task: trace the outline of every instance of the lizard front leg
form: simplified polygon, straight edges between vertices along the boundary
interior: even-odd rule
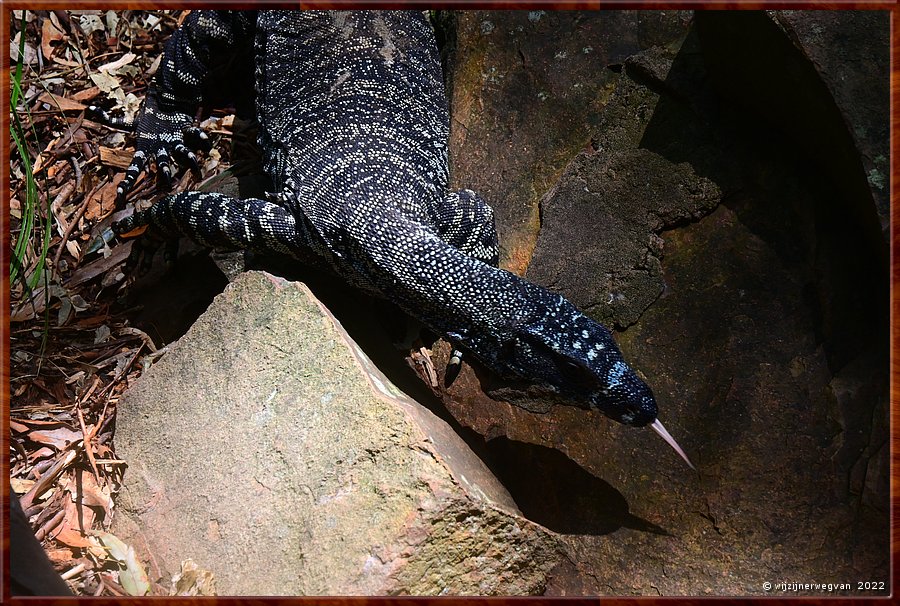
[[[495,268],[499,266],[499,243],[494,220],[493,209],[475,192],[468,188],[448,193],[438,206],[437,229],[441,239],[471,257]],[[444,377],[444,384],[447,388],[453,383],[461,370],[463,352],[454,345],[450,355]]]
[[[167,236],[184,235],[203,245],[220,250],[247,250],[296,256],[308,241],[309,233],[304,223],[298,221],[291,211],[273,202],[252,198],[241,200],[223,194],[193,191],[181,193],[163,198],[147,210],[138,212],[123,220],[113,224],[112,231],[119,235],[147,224]]]
[[[194,11],[167,43],[159,69],[147,94],[142,112],[137,120],[137,150],[117,189],[117,201],[120,205],[150,161],[156,163],[160,179],[169,187],[173,173],[172,162],[187,166],[199,174],[199,166],[193,150],[208,151],[209,143],[204,133],[193,125],[195,113],[204,100],[204,91],[212,66],[235,54],[241,43],[252,38],[255,25],[255,11]]]

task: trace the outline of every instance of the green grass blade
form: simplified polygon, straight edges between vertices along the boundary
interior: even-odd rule
[[[11,77],[11,85],[10,108],[13,119],[10,126],[11,136],[23,165],[25,178],[25,198],[22,208],[22,219],[13,250],[13,258],[10,265],[10,284],[23,277],[27,266],[25,259],[28,245],[34,236],[35,220],[39,199],[30,156],[26,141],[26,133],[17,109],[18,103],[24,96],[21,86],[22,75],[24,70],[25,24],[24,13],[20,29],[19,54],[15,70]],[[34,274],[27,280],[22,281],[28,295],[44,273],[52,232],[52,214],[50,210],[50,199],[47,195],[48,208],[44,214],[43,235],[39,249],[37,263]],[[32,122],[30,130],[34,141],[39,141]],[[29,110],[25,108],[26,115]]]
[[[11,264],[10,273],[10,283],[14,283],[18,277],[18,268],[25,265],[24,258],[32,233],[37,197],[37,190],[28,153],[24,143],[24,135],[22,131],[22,127],[17,115],[13,114],[14,119],[11,128],[11,135],[17,151],[23,163],[26,181],[25,196],[21,214],[22,220],[14,247],[14,256],[17,263]]]

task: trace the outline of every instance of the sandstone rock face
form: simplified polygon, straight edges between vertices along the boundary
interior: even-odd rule
[[[639,11],[581,12],[572,11],[467,11],[457,14],[455,49],[448,68],[452,85],[451,158],[455,185],[476,190],[494,207],[501,244],[501,265],[520,274],[528,265],[540,227],[539,202],[578,151],[588,147],[601,110],[615,85],[615,69],[630,55],[656,44],[665,45],[682,36],[691,18],[688,11],[651,12]]]
[[[877,210],[884,237],[888,242],[890,221],[889,184],[890,99],[889,90],[890,55],[884,48],[884,41],[890,37],[890,14],[886,11],[853,11],[842,13],[830,11],[776,11],[770,16],[785,32],[798,49],[813,65],[837,106],[858,155]]]
[[[697,24],[705,45],[709,48],[709,68],[728,101],[760,113],[790,136],[793,143],[828,171],[830,181],[850,203],[845,210],[848,220],[879,244],[885,257],[889,240],[889,82],[890,64],[889,41],[890,17],[889,11],[779,11],[755,12],[716,11],[698,13]]]
[[[879,67],[889,57],[885,13],[792,13],[698,11],[691,26],[679,31],[680,15],[668,13],[674,38],[626,51],[595,85],[593,100],[571,108],[564,95],[546,97],[538,113],[527,95],[504,96],[515,70],[491,72],[488,57],[512,56],[523,42],[498,16],[473,15],[458,28],[461,66],[470,64],[477,48],[485,51],[481,80],[454,79],[454,100],[474,100],[453,109],[455,134],[454,177],[459,184],[483,183],[503,234],[511,234],[507,266],[575,301],[596,318],[622,329],[615,335],[628,361],[647,378],[658,399],[661,419],[698,465],[696,476],[651,432],[619,426],[596,413],[511,399],[495,378],[472,363],[441,396],[458,422],[483,436],[491,465],[527,517],[563,535],[571,561],[546,589],[553,595],[797,595],[777,590],[767,593],[763,583],[790,578],[876,578],[886,583],[877,594],[889,594],[889,492],[887,487],[888,317],[889,285],[879,158],[886,146],[887,73]],[[554,61],[557,54],[588,43],[573,26],[567,36],[522,25],[530,34],[523,64],[531,82],[561,81],[568,66]],[[592,18],[620,23],[619,40],[635,40],[641,25],[607,14],[571,15],[557,17],[581,24]],[[575,113],[566,137],[585,143],[562,148],[552,120]],[[540,171],[514,167],[513,150],[541,155]],[[441,369],[450,347],[442,342],[435,347],[436,366]],[[525,222],[526,199],[537,204],[537,221]],[[533,245],[530,250],[518,238],[527,232]],[[509,132],[508,153],[500,145]]]
[[[654,153],[634,147],[620,151],[600,146],[601,151],[580,153],[571,163],[552,190],[542,200],[543,222],[535,253],[526,273],[528,278],[563,292],[580,308],[608,325],[628,327],[663,293],[664,284],[660,259],[664,242],[657,234],[679,222],[697,218],[711,211],[720,202],[721,194],[714,182],[696,176],[688,164],[675,165]]]
[[[238,277],[161,360],[146,372],[119,403],[116,442],[119,454],[129,461],[114,530],[154,564],[157,578],[168,578],[187,557],[213,572],[222,595],[495,594],[525,595],[543,593],[549,573],[562,561],[555,535],[521,517],[513,499],[449,426],[391,385],[304,286],[253,271]]]

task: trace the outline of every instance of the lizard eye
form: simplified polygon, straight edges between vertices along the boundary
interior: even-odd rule
[[[565,358],[558,363],[558,368],[564,379],[577,385],[590,386],[597,381],[595,374],[585,365],[573,359]]]

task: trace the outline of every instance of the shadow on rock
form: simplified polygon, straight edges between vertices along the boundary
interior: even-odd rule
[[[623,527],[656,534],[669,535],[666,530],[630,513],[628,504],[624,496],[610,484],[592,475],[558,450],[499,437],[489,441],[487,445],[492,470],[506,487],[523,513],[527,518],[561,534],[596,535],[608,534]]]

